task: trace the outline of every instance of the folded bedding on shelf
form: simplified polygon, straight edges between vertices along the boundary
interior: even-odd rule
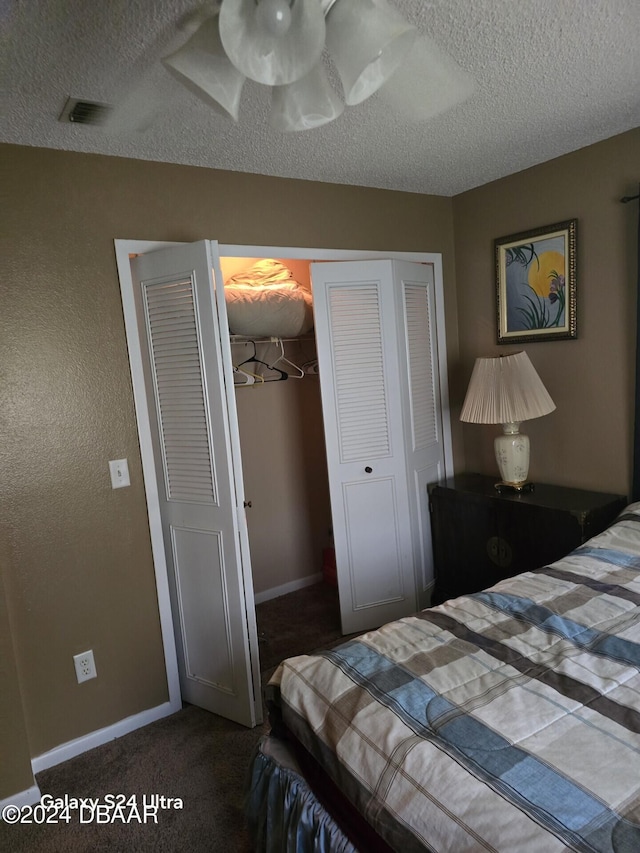
[[[265,259],[257,262],[248,269],[229,278],[225,283],[225,297],[230,333],[252,337],[297,337],[310,331],[313,327],[312,298],[310,291],[294,279],[291,271],[281,262],[271,259]]]

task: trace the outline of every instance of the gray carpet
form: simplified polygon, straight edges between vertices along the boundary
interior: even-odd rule
[[[108,794],[135,794],[142,814],[142,795],[156,794],[183,799],[183,810],[159,809],[156,823],[79,824],[78,812],[71,812],[71,822],[52,825],[8,825],[0,821],[0,852],[5,853],[98,853],[106,850],[115,853],[202,853],[209,851],[249,853],[251,847],[244,823],[243,800],[251,752],[261,735],[268,729],[267,723],[250,730],[195,707],[186,705],[181,711],[37,775],[40,791],[56,798],[65,796],[101,799]],[[256,606],[264,682],[282,658],[330,646],[340,641],[337,590],[322,583]]]

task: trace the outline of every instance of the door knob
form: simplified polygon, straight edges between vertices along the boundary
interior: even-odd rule
[[[250,501],[244,501],[244,507],[247,508],[251,508],[252,506],[252,502]]]
[[[366,466],[365,468],[365,472],[368,473],[372,473],[372,469],[373,470],[370,466]]]

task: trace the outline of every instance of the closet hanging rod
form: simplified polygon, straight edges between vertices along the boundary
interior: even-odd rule
[[[271,336],[253,336],[230,334],[230,339],[231,343],[246,343],[250,342],[261,343],[298,342],[311,341],[315,341],[315,336],[311,334],[307,334],[295,337],[282,338]]]

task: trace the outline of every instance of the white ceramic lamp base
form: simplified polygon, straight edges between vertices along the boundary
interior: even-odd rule
[[[497,436],[494,441],[494,446],[497,463],[502,479],[501,483],[496,484],[496,488],[507,487],[519,490],[530,487],[527,482],[530,454],[530,444],[528,436],[524,435],[519,432],[520,423],[507,423],[502,425],[503,429],[503,435]]]

